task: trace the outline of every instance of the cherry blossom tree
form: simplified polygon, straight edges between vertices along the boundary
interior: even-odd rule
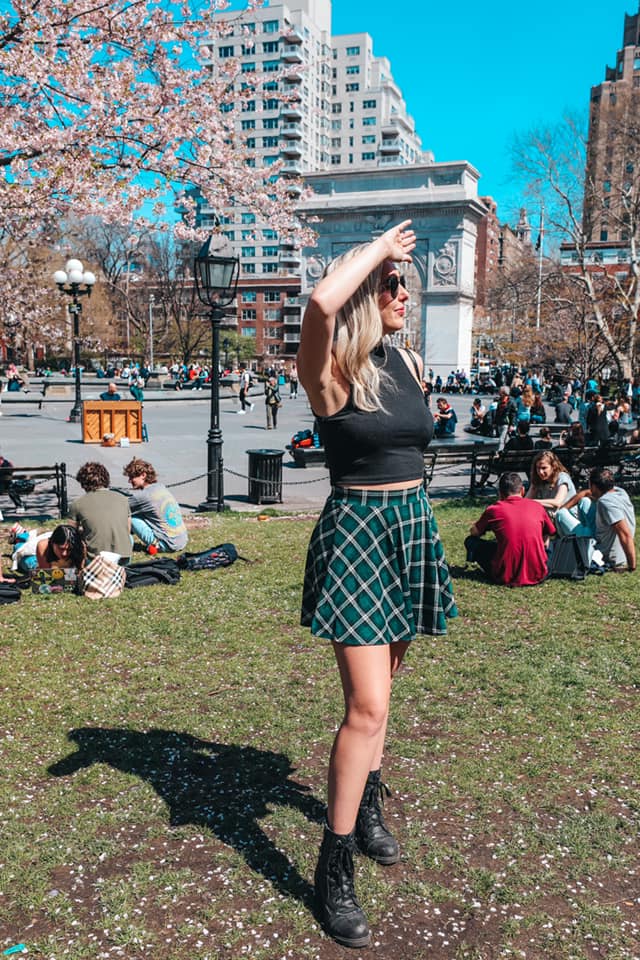
[[[241,204],[280,232],[309,237],[295,215],[296,200],[274,167],[248,166],[249,156],[238,133],[237,114],[260,80],[244,75],[239,82],[240,63],[233,58],[210,60],[210,43],[230,28],[216,16],[228,5],[221,0],[206,5],[188,0],[181,6],[158,0],[8,0],[0,14],[0,201],[6,233],[16,241],[69,216],[97,216],[108,221],[128,221],[145,210],[150,221],[162,219],[167,199],[183,194],[186,213],[178,229],[188,233],[190,197],[197,194],[214,211]],[[249,8],[260,5],[260,0],[250,0]],[[237,21],[243,13],[229,13]]]

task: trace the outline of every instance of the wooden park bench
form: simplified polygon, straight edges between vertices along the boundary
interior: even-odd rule
[[[586,447],[579,453],[575,455],[571,470],[572,478],[577,489],[583,489],[588,487],[590,471],[597,467],[610,468],[616,476],[620,473],[622,465],[626,466],[626,475],[629,482],[637,480],[636,473],[640,470],[640,466],[633,469],[634,463],[639,463],[637,459],[640,455],[640,444],[622,444],[600,447]],[[622,486],[626,484],[616,479]]]
[[[66,463],[57,463],[51,466],[19,466],[0,468],[0,493],[6,496],[12,486],[21,498],[33,493],[40,482],[49,481],[54,481],[54,489],[60,517],[64,517],[68,511],[68,501]]]

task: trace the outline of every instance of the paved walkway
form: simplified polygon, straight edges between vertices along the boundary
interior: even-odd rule
[[[98,444],[82,444],[80,425],[66,422],[73,401],[46,404],[41,411],[33,404],[3,404],[0,422],[0,451],[16,465],[33,466],[65,462],[69,475],[69,495],[72,500],[81,490],[73,477],[82,463],[94,459],[104,463],[110,473],[113,486],[127,487],[122,468],[135,455],[153,462],[163,483],[172,486],[179,503],[194,510],[206,497],[207,434],[210,420],[210,394],[165,392],[161,400],[149,392],[144,407],[144,418],[148,428],[149,442],[124,448],[105,448]],[[312,427],[313,419],[305,394],[301,390],[297,399],[288,399],[285,386],[277,429],[267,432],[263,394],[254,392],[254,411],[239,417],[237,399],[228,392],[221,398],[221,421],[223,444],[225,500],[231,508],[258,511],[263,508],[248,502],[248,450],[265,448],[283,450],[283,509],[317,511],[329,492],[328,473],[323,466],[297,468],[285,448],[295,432]],[[465,494],[468,487],[468,476],[435,476],[432,488],[433,497]],[[452,401],[461,422],[458,428],[460,440],[470,440],[461,427],[469,421],[470,398],[453,396]],[[13,517],[12,506],[5,496],[0,504],[6,520]]]

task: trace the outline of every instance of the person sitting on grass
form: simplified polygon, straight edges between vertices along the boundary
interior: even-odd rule
[[[60,524],[52,530],[38,535],[36,531],[22,531],[16,538],[16,543],[12,558],[12,568],[24,574],[33,574],[37,569],[48,570],[55,568],[81,570],[85,563],[87,554],[85,541],[78,529],[73,524]]]
[[[155,468],[148,462],[135,457],[124,467],[123,474],[127,476],[134,491],[129,500],[132,531],[142,542],[150,553],[182,550],[187,544],[188,536],[180,508],[175,498],[165,486],[158,482]]]
[[[553,515],[558,508],[564,505],[567,500],[575,495],[575,487],[571,478],[562,463],[553,451],[543,450],[534,456],[531,466],[529,487],[526,494],[526,498],[537,500]]]
[[[548,561],[547,548],[550,537],[556,533],[555,528],[543,506],[539,502],[525,499],[522,479],[517,472],[504,472],[499,479],[499,501],[488,507],[470,529],[470,534],[465,541],[468,561],[478,563],[489,579],[495,583],[511,587],[535,585],[543,581],[548,575]],[[488,529],[494,533],[496,540],[484,540],[483,535]]]
[[[557,530],[564,535],[594,537],[598,548],[602,553],[605,563],[616,572],[633,572],[636,568],[636,554],[634,541],[636,524],[634,507],[628,495],[624,489],[615,485],[613,473],[609,468],[594,468],[589,475],[589,488],[576,493],[556,515]]]
[[[86,541],[89,561],[102,552],[115,553],[120,557],[120,563],[124,565],[129,561],[131,554],[130,520],[128,499],[120,493],[110,489],[110,475],[105,466],[98,462],[87,462],[78,471],[76,479],[85,492],[72,503],[69,512],[70,520],[80,529]]]

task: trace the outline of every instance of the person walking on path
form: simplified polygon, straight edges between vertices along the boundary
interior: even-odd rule
[[[296,363],[294,362],[291,367],[289,374],[289,395],[290,399],[297,399],[299,378]]]
[[[275,376],[271,376],[265,386],[265,402],[266,412],[267,430],[274,429],[277,427],[277,421],[278,411],[282,404],[278,383]]]
[[[247,368],[245,367],[241,369],[240,376],[240,385],[239,396],[241,408],[238,412],[240,414],[245,414],[247,406],[251,412],[254,408],[254,404],[247,399],[251,383],[251,376]]]
[[[408,219],[365,245],[354,248],[332,262],[313,291],[304,316],[298,360],[299,377],[316,416],[329,467],[332,490],[310,540],[305,571],[301,621],[316,636],[332,641],[345,700],[345,714],[334,742],[329,764],[327,818],[315,874],[317,914],[329,935],[340,944],[358,948],[369,943],[371,930],[354,891],[353,856],[355,845],[380,864],[393,864],[400,859],[399,845],[386,826],[379,803],[386,790],[380,776],[392,681],[415,634],[445,634],[447,617],[457,616],[450,577],[433,514],[422,483],[425,449],[433,436],[433,419],[424,402],[421,386],[422,366],[415,354],[394,348],[383,338],[403,329],[408,292],[395,262],[410,263],[416,240]]]

